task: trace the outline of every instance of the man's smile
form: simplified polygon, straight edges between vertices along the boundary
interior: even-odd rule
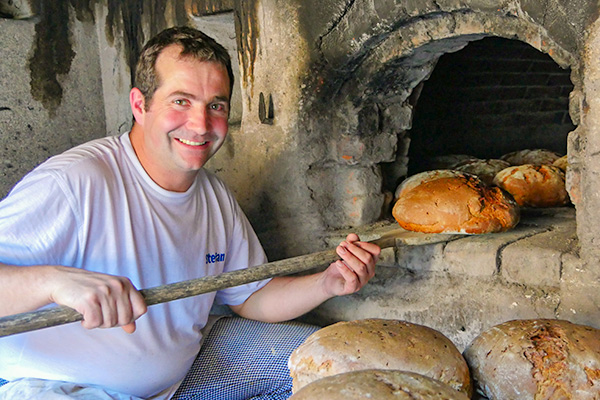
[[[207,141],[201,142],[192,141],[184,139],[178,138],[177,140],[184,144],[192,146],[202,146],[208,143]]]

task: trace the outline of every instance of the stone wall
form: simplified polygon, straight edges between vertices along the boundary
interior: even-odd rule
[[[4,197],[16,182],[27,172],[51,156],[88,140],[104,136],[106,129],[98,47],[94,24],[89,20],[77,20],[72,10],[59,8],[53,16],[69,26],[70,30],[58,31],[47,18],[33,19],[17,19],[0,18],[0,36],[2,44],[0,48],[0,136],[0,197]]]

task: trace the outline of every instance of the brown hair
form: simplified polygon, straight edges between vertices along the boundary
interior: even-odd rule
[[[154,93],[160,85],[160,78],[156,70],[156,61],[161,52],[167,47],[174,44],[179,45],[182,49],[180,54],[183,56],[190,56],[200,61],[213,61],[221,64],[226,67],[229,78],[230,86],[230,93],[232,93],[234,78],[231,64],[231,60],[227,50],[213,39],[202,32],[193,28],[183,26],[169,28],[164,30],[149,40],[142,50],[136,66],[135,79],[135,85],[141,92],[144,96],[146,109],[148,109]]]

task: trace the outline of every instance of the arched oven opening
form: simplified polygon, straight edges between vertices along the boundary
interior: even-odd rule
[[[547,149],[564,156],[567,151],[567,134],[575,129],[569,114],[569,95],[573,90],[569,69],[562,69],[547,55],[520,41],[501,38],[486,38],[472,42],[460,51],[443,55],[437,63],[429,79],[424,82],[415,108],[408,152],[408,175],[435,168],[437,156],[462,155],[483,159],[497,159],[508,153],[526,149]]]

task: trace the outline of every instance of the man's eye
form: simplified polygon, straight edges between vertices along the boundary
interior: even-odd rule
[[[221,111],[225,110],[225,106],[224,105],[219,103],[214,103],[216,104],[211,104],[210,107],[213,110],[217,111]]]
[[[188,104],[187,100],[181,99],[174,100],[174,102],[176,105],[182,105],[180,106],[186,105]]]

